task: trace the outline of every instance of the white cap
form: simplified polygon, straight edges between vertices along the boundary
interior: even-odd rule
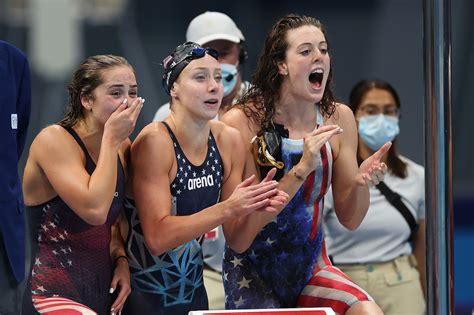
[[[195,17],[189,24],[186,34],[186,40],[194,42],[200,45],[216,40],[227,40],[236,43],[238,43],[245,40],[245,39],[242,33],[231,18],[224,13],[207,11]]]

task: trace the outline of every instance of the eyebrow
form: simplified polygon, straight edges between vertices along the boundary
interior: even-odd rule
[[[195,71],[199,71],[211,69],[207,67],[198,67],[191,70],[194,72]],[[217,71],[215,70],[221,71],[221,68],[217,68],[217,67],[213,69],[210,70]]]
[[[109,86],[108,89],[114,88],[118,88],[116,87],[121,88],[126,86],[122,84],[121,84],[116,84]],[[132,85],[130,85],[130,88],[135,88],[139,86],[136,84]]]
[[[304,42],[306,43],[303,43],[297,46],[297,48],[299,48],[303,46],[308,45],[313,46],[313,44],[309,42]],[[318,46],[322,44],[326,44],[327,46],[327,42],[326,41],[322,41],[316,46]]]

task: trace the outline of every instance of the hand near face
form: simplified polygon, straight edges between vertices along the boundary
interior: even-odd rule
[[[144,99],[139,97],[128,103],[126,98],[120,105],[110,116],[105,124],[104,129],[104,135],[107,131],[107,134],[119,143],[125,140],[133,131],[136,124],[137,119],[142,108],[143,107]]]
[[[387,167],[385,163],[380,161],[383,157],[389,150],[392,144],[391,142],[386,142],[381,148],[368,158],[361,164],[359,168],[359,172],[357,176],[357,184],[361,186],[368,185],[370,188],[376,185],[384,179],[384,176],[387,171]]]

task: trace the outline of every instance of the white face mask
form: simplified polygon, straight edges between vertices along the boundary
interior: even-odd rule
[[[386,142],[391,141],[399,134],[399,122],[398,117],[391,116],[380,114],[378,115],[370,115],[361,117],[357,120],[359,121],[358,130],[359,134],[364,143],[370,148],[375,151],[382,147]]]
[[[222,81],[224,88],[224,97],[230,94],[234,89],[236,85],[237,81],[237,79],[238,71],[236,66],[231,64],[221,64],[222,74]]]

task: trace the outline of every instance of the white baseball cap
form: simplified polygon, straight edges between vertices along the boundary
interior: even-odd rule
[[[245,40],[244,36],[233,20],[228,15],[218,12],[208,11],[197,16],[190,22],[186,34],[186,40],[194,42],[200,45],[216,40],[227,40],[236,43],[238,43]]]

